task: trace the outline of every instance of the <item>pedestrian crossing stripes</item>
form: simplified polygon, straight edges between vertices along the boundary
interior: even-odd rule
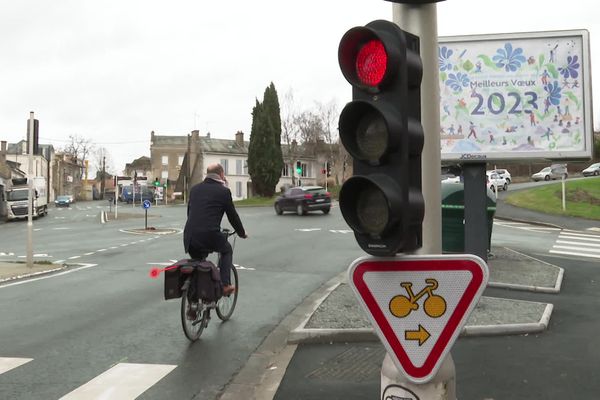
[[[527,223],[508,221],[504,221],[494,220],[494,224],[500,226],[516,229],[535,232],[539,233],[548,234],[556,232],[561,230],[562,228],[537,225],[534,225]]]
[[[97,399],[128,400],[136,398],[172,371],[176,366],[172,365],[142,364],[120,363],[90,381],[64,396],[59,400],[86,400]]]
[[[34,359],[28,358],[16,358],[0,357],[0,374],[2,374],[13,369],[25,364],[33,360]]]
[[[176,365],[158,364],[124,363],[119,363],[63,396],[58,400],[85,400],[100,399],[123,400],[134,400],[162,379],[177,367]],[[24,365],[34,360],[29,358],[0,357],[0,375]]]
[[[600,235],[585,232],[564,230],[559,233],[558,238],[549,253],[554,254],[566,255],[600,259]]]

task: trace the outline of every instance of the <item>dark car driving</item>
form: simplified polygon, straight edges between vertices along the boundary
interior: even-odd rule
[[[71,200],[69,195],[59,195],[55,200],[55,206],[58,207],[70,207]]]
[[[279,215],[286,211],[291,211],[295,212],[299,215],[304,215],[310,211],[321,211],[325,214],[330,213],[331,203],[331,198],[330,193],[326,191],[323,187],[317,186],[304,186],[302,187],[293,187],[288,189],[280,196],[275,201],[274,206],[276,214]]]

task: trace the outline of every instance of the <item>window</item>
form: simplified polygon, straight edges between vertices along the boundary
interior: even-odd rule
[[[242,175],[243,169],[243,160],[238,160],[240,159],[236,160],[236,175]]]
[[[242,182],[238,181],[236,183],[236,197],[240,198],[243,197],[242,192]]]
[[[312,176],[311,171],[311,164],[307,163],[303,163],[301,164],[302,168],[302,172],[301,177],[310,177]]]
[[[161,157],[162,161],[162,165],[168,165],[168,155],[164,155]]]
[[[284,164],[282,171],[282,176],[285,177],[289,177],[290,175],[290,168],[289,164]]]
[[[248,175],[248,164],[247,160],[244,160],[243,169],[243,173],[244,175]]]
[[[228,163],[228,159],[222,159],[221,158],[220,163],[223,167],[224,171],[224,174],[227,175],[229,174]]]
[[[184,156],[185,155],[179,155],[178,158],[178,165],[181,166],[183,164]]]
[[[168,178],[168,170],[163,170],[161,173],[161,178],[166,179]]]

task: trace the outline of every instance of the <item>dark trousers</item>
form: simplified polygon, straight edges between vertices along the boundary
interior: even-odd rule
[[[220,232],[217,231],[213,232],[202,232],[197,234],[193,237],[189,247],[188,252],[193,259],[202,258],[203,253],[216,252],[220,253],[219,263],[220,275],[222,284],[226,286],[231,284],[230,280],[231,270],[233,266],[232,260],[233,252],[231,245],[225,236]]]

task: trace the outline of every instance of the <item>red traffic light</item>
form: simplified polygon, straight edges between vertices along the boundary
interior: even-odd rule
[[[356,59],[356,69],[357,75],[361,83],[368,86],[375,87],[380,84],[385,76],[388,56],[383,44],[380,40],[372,40],[361,46],[358,51]]]

